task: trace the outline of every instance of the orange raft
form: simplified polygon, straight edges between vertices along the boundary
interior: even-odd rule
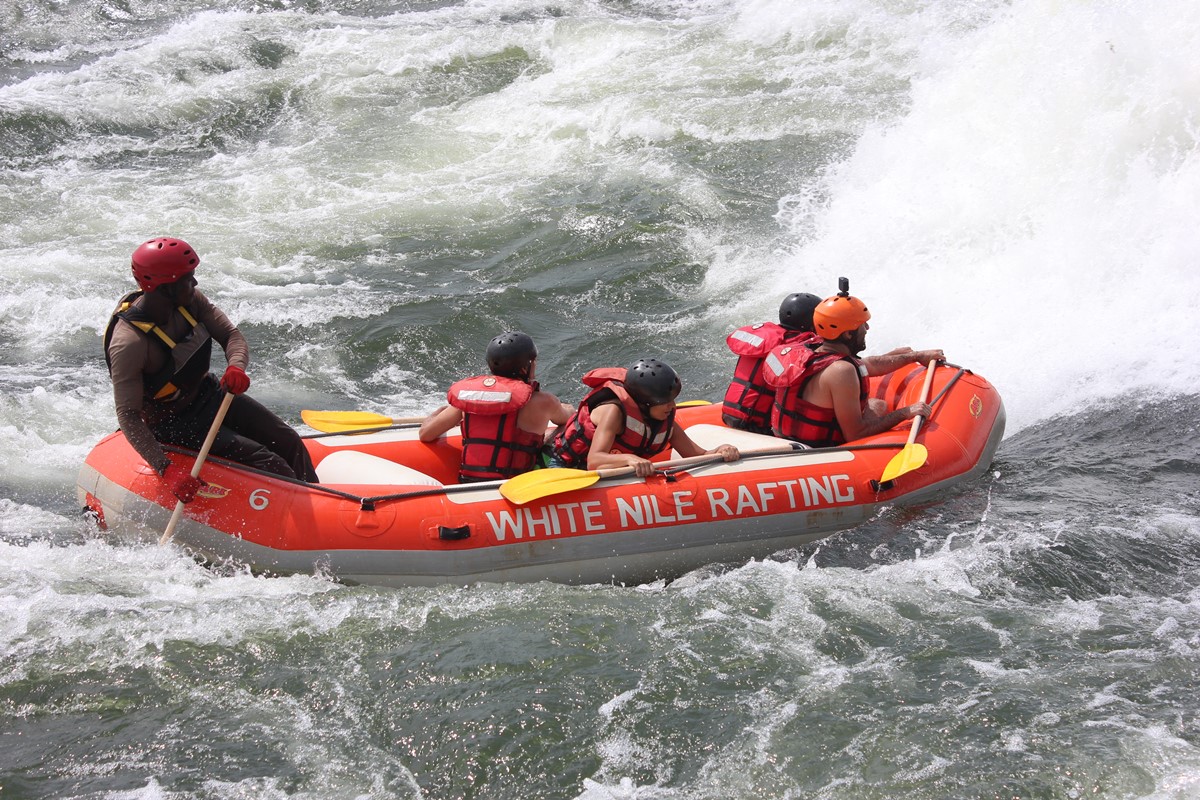
[[[927,501],[987,471],[1003,434],[1005,415],[1000,396],[989,382],[962,368],[942,365],[933,374],[930,418],[918,431],[928,456],[921,466],[880,485],[885,466],[905,447],[910,424],[842,447],[748,456],[733,464],[714,460],[670,469],[645,479],[628,474],[602,477],[585,488],[566,487],[520,505],[505,498],[498,482],[457,485],[459,442],[456,430],[432,445],[418,442],[415,425],[400,425],[358,433],[310,436],[305,439],[323,483],[316,485],[282,479],[214,458],[204,464],[202,476],[209,484],[187,508],[173,539],[207,561],[243,563],[263,573],[319,573],[347,582],[397,586],[544,580],[566,583],[636,583],[673,578],[707,564],[760,558],[856,526],[885,507]],[[78,475],[77,494],[85,512],[118,536],[153,540],[164,530],[176,501],[118,431],[95,446]],[[721,425],[719,404],[680,408],[677,418],[705,448],[729,441],[745,451],[789,446],[783,440],[731,430]],[[918,401],[927,368],[915,365],[871,381],[872,393],[893,408]],[[170,458],[190,470],[195,454],[172,449]]]

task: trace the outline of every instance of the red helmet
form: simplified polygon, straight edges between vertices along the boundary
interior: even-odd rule
[[[160,237],[145,242],[132,253],[131,270],[140,288],[147,293],[160,286],[172,283],[193,272],[200,262],[197,254],[185,241],[176,238]]]
[[[864,302],[848,294],[849,285],[847,279],[841,277],[839,293],[822,301],[813,311],[813,322],[817,333],[826,340],[834,340],[846,332],[856,330],[870,319],[871,315]]]

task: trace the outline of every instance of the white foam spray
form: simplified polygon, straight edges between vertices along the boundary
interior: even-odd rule
[[[871,351],[901,344],[944,347],[950,359],[976,370],[999,385],[1010,414],[1010,429],[1096,401],[1137,392],[1192,393],[1200,383],[1200,357],[1190,344],[1200,339],[1200,270],[1200,63],[1192,56],[1200,45],[1200,7],[1190,3],[1142,4],[1115,2],[1082,5],[1037,1],[1016,3],[1009,12],[966,37],[930,37],[916,42],[918,70],[907,114],[869,126],[848,158],[819,181],[781,200],[778,219],[797,244],[775,262],[781,274],[776,294],[802,290],[831,295],[837,275],[851,276],[853,292],[868,301],[873,313]]]

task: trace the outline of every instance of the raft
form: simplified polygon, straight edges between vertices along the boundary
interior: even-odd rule
[[[887,507],[928,502],[986,473],[1004,432],[1005,413],[999,393],[984,379],[961,367],[941,365],[931,377],[931,418],[918,427],[915,443],[925,448],[923,464],[884,482],[884,469],[907,447],[911,424],[836,448],[805,449],[784,440],[729,429],[721,423],[719,403],[679,408],[676,419],[706,449],[728,441],[750,455],[730,464],[710,456],[677,461],[670,451],[660,456],[664,469],[645,479],[624,470],[605,470],[555,484],[552,469],[521,478],[546,483],[547,495],[518,503],[505,496],[503,481],[458,485],[456,479],[461,445],[457,428],[430,445],[418,441],[416,423],[356,432],[305,436],[321,484],[284,479],[212,457],[203,464],[201,476],[208,484],[185,509],[172,541],[208,563],[235,563],[265,574],[313,573],[348,583],[394,586],[546,581],[570,584],[612,583],[635,584],[675,578],[703,566],[762,558],[855,527]],[[84,512],[100,527],[123,540],[155,541],[166,527],[177,501],[119,431],[98,442],[78,474],[77,495]],[[871,380],[871,394],[894,408],[919,401],[927,367],[914,365]],[[168,448],[168,457],[190,471],[196,453]]]

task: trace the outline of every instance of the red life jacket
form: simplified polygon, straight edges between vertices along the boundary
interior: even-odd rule
[[[447,394],[448,403],[462,411],[462,461],[459,473],[460,482],[506,479],[527,471],[533,467],[544,440],[544,434],[524,430],[518,426],[519,411],[532,397],[536,387],[519,380],[488,375],[464,379],[452,385]]]
[[[591,414],[596,407],[608,403],[619,403],[625,415],[622,431],[614,440],[611,452],[632,454],[647,459],[667,449],[674,426],[675,410],[663,421],[649,419],[624,387],[625,368],[595,368],[582,377],[582,383],[593,388],[583,399],[574,413],[553,440],[554,456],[570,467],[586,467],[587,459],[596,430]]]
[[[818,406],[803,399],[804,387],[811,378],[832,364],[843,360],[848,361],[858,370],[860,386],[860,405],[865,408],[868,395],[868,385],[865,366],[857,359],[851,356],[837,353],[818,353],[810,346],[784,345],[773,350],[764,361],[763,374],[766,383],[776,389],[771,417],[774,435],[799,441],[812,447],[829,447],[843,444],[846,440],[837,422],[834,409]]]
[[[762,362],[772,350],[783,344],[804,344],[821,341],[813,332],[790,330],[777,323],[763,322],[742,327],[732,332],[726,340],[730,350],[739,356],[732,380],[724,396],[722,419],[728,427],[760,433],[771,434],[771,411],[775,393],[774,389],[766,384],[762,376]]]

